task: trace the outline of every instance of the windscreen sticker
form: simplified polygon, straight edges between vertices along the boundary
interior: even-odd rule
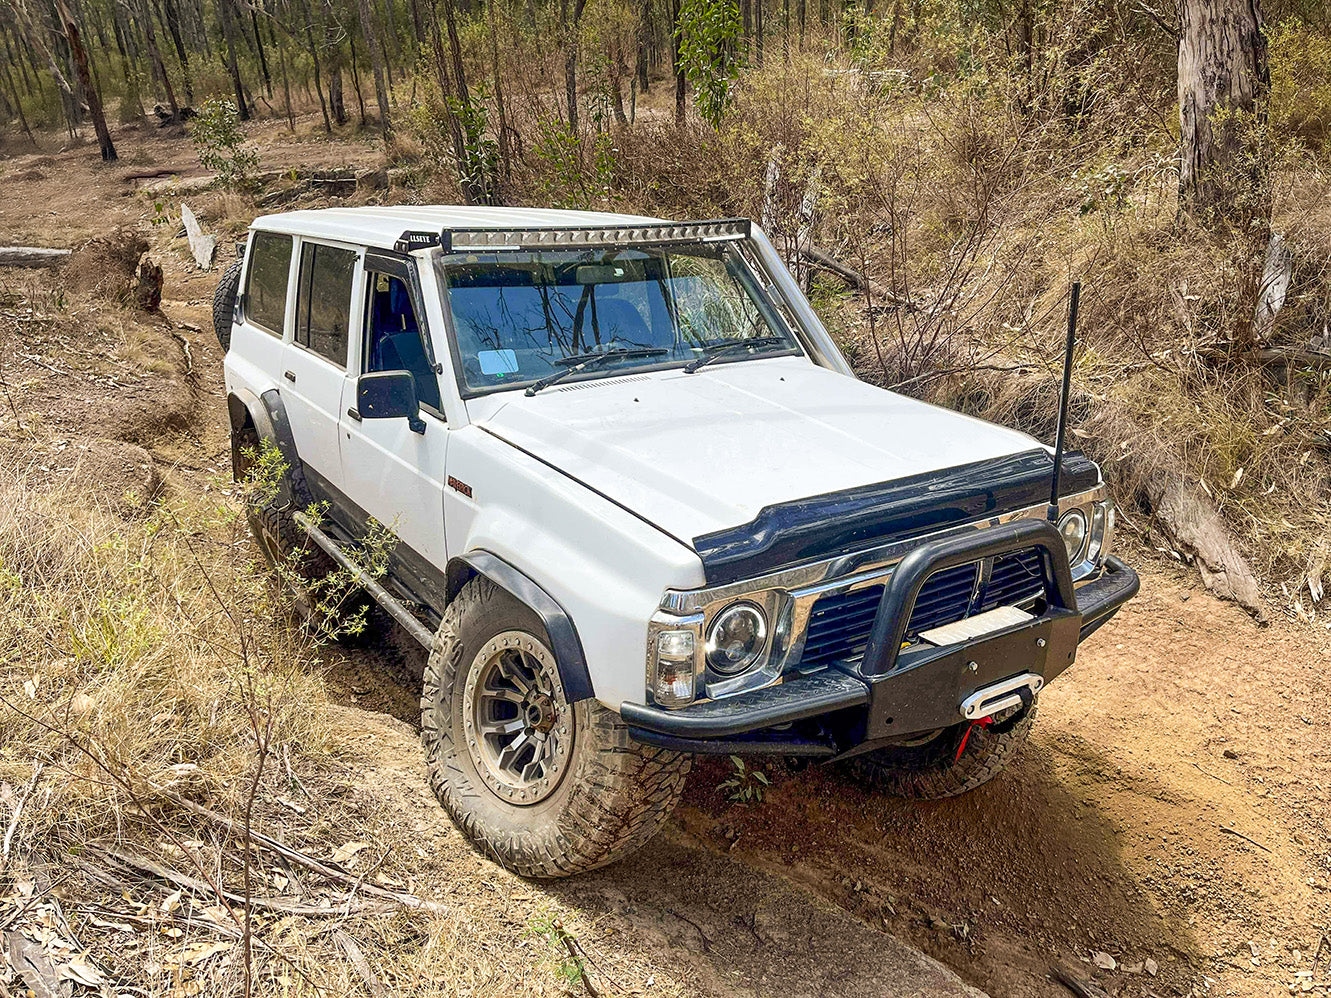
[[[484,375],[499,376],[518,373],[519,369],[515,351],[510,349],[479,351],[477,355],[481,371]]]

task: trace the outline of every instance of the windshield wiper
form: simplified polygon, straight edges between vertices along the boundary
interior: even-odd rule
[[[735,338],[715,341],[702,347],[705,356],[697,359],[686,365],[682,370],[686,373],[693,373],[722,356],[725,352],[743,347],[748,347],[752,348],[786,343],[785,338],[777,335],[767,335],[745,338]]]
[[[574,355],[557,360],[553,363],[566,368],[537,381],[526,389],[525,395],[529,397],[565,378],[611,359],[626,359],[659,356],[669,353],[669,349],[654,347],[640,347],[638,348],[621,348]]]

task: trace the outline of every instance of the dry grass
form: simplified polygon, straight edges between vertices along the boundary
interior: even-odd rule
[[[580,977],[547,928],[557,918],[579,935],[591,931],[585,916],[516,888],[518,881],[472,854],[457,834],[428,854],[413,847],[422,840],[403,824],[402,792],[372,775],[378,761],[349,748],[346,712],[329,707],[320,660],[340,653],[316,639],[255,559],[237,497],[217,490],[213,502],[196,497],[140,504],[130,512],[101,505],[92,484],[37,490],[21,469],[10,469],[0,487],[0,639],[7,651],[0,675],[0,836],[10,831],[0,863],[0,917],[14,917],[25,934],[54,933],[47,955],[56,969],[74,966],[147,995],[342,995],[367,993],[348,939],[380,982],[415,996],[557,994]],[[249,828],[277,838],[345,878],[331,879],[245,844]],[[202,885],[184,889],[135,865],[145,860]],[[299,907],[295,914],[270,909],[273,901]],[[197,811],[200,806],[233,822],[228,826]],[[252,948],[247,989],[244,939]],[[447,822],[431,805],[429,821]]]

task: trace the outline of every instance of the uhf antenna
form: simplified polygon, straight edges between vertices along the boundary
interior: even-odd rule
[[[1048,521],[1056,523],[1059,515],[1060,484],[1064,449],[1064,441],[1068,410],[1075,345],[1079,298],[1081,285],[1079,281],[1072,284],[1065,351],[1063,374],[1055,446],[1054,464],[1048,513]]]

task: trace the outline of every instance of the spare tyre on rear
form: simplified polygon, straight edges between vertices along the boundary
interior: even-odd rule
[[[236,298],[238,293],[243,260],[236,260],[226,268],[214,292],[212,310],[215,333],[224,352],[229,349]]]

